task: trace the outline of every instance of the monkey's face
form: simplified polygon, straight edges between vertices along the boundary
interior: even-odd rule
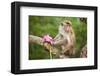
[[[66,20],[60,24],[64,27],[65,32],[69,32],[70,31],[71,23],[70,21]]]

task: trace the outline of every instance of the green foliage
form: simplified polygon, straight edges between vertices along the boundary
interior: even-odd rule
[[[42,37],[43,36],[47,34],[48,34],[54,38],[57,34],[58,32],[58,28],[61,22],[62,22],[67,19],[68,20],[70,20],[71,21],[73,26],[72,26],[74,30],[76,37],[76,46],[75,44],[76,50],[76,55],[74,57],[76,58],[77,56],[78,58],[82,47],[87,43],[87,23],[82,21],[79,21],[81,20],[77,17],[65,17],[49,16],[29,16],[29,34],[31,34]],[[45,48],[39,45],[35,44],[29,44],[29,58],[30,60],[35,59],[48,59],[49,57],[49,52],[45,50]],[[85,19],[87,20],[86,17]]]

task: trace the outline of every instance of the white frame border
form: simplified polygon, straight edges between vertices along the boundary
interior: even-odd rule
[[[20,51],[20,64],[21,64],[20,66],[22,70],[25,69],[37,69],[46,68],[65,67],[69,67],[84,66],[94,65],[94,11],[86,10],[81,10],[62,9],[52,8],[48,8],[32,7],[21,7],[20,10],[20,15],[21,13],[20,18],[20,48],[21,46]],[[61,59],[45,60],[28,60],[28,46],[29,48],[28,43],[28,17],[29,15],[50,16],[63,16],[78,17],[87,17],[88,21],[86,22],[88,22],[87,26],[88,24],[87,30],[88,30],[87,34],[88,52],[88,57],[86,58],[69,59]]]

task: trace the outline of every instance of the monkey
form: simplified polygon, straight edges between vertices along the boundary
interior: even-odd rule
[[[75,54],[75,43],[76,39],[75,41],[75,35],[74,30],[73,30],[71,21],[67,20],[63,21],[59,26],[58,33],[54,39],[53,37],[53,44],[51,45],[52,49],[51,47],[52,51],[52,53],[58,58],[66,58],[71,56]],[[33,36],[35,35],[30,35],[29,37],[29,41],[33,43],[36,43],[43,46],[47,49],[49,50],[48,45],[47,47],[47,43],[46,42],[44,46],[44,43],[41,37]]]
[[[58,32],[59,31],[55,38],[54,39],[54,46],[60,46],[61,48],[60,52],[62,56],[63,54],[64,56],[63,57],[67,56],[65,57],[70,56],[75,54],[75,46],[74,48],[75,44],[75,35],[74,30],[73,30],[71,21],[66,20],[60,24],[59,28]]]

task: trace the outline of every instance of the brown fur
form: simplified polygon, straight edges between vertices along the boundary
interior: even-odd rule
[[[60,45],[60,46],[62,50],[60,51],[62,55],[69,56],[74,54],[75,52],[75,47],[74,49],[75,43],[75,35],[74,31],[72,27],[72,23],[70,21],[66,20],[62,23],[61,24],[59,28],[59,33],[58,34],[54,39],[55,43],[54,41],[54,45]]]

